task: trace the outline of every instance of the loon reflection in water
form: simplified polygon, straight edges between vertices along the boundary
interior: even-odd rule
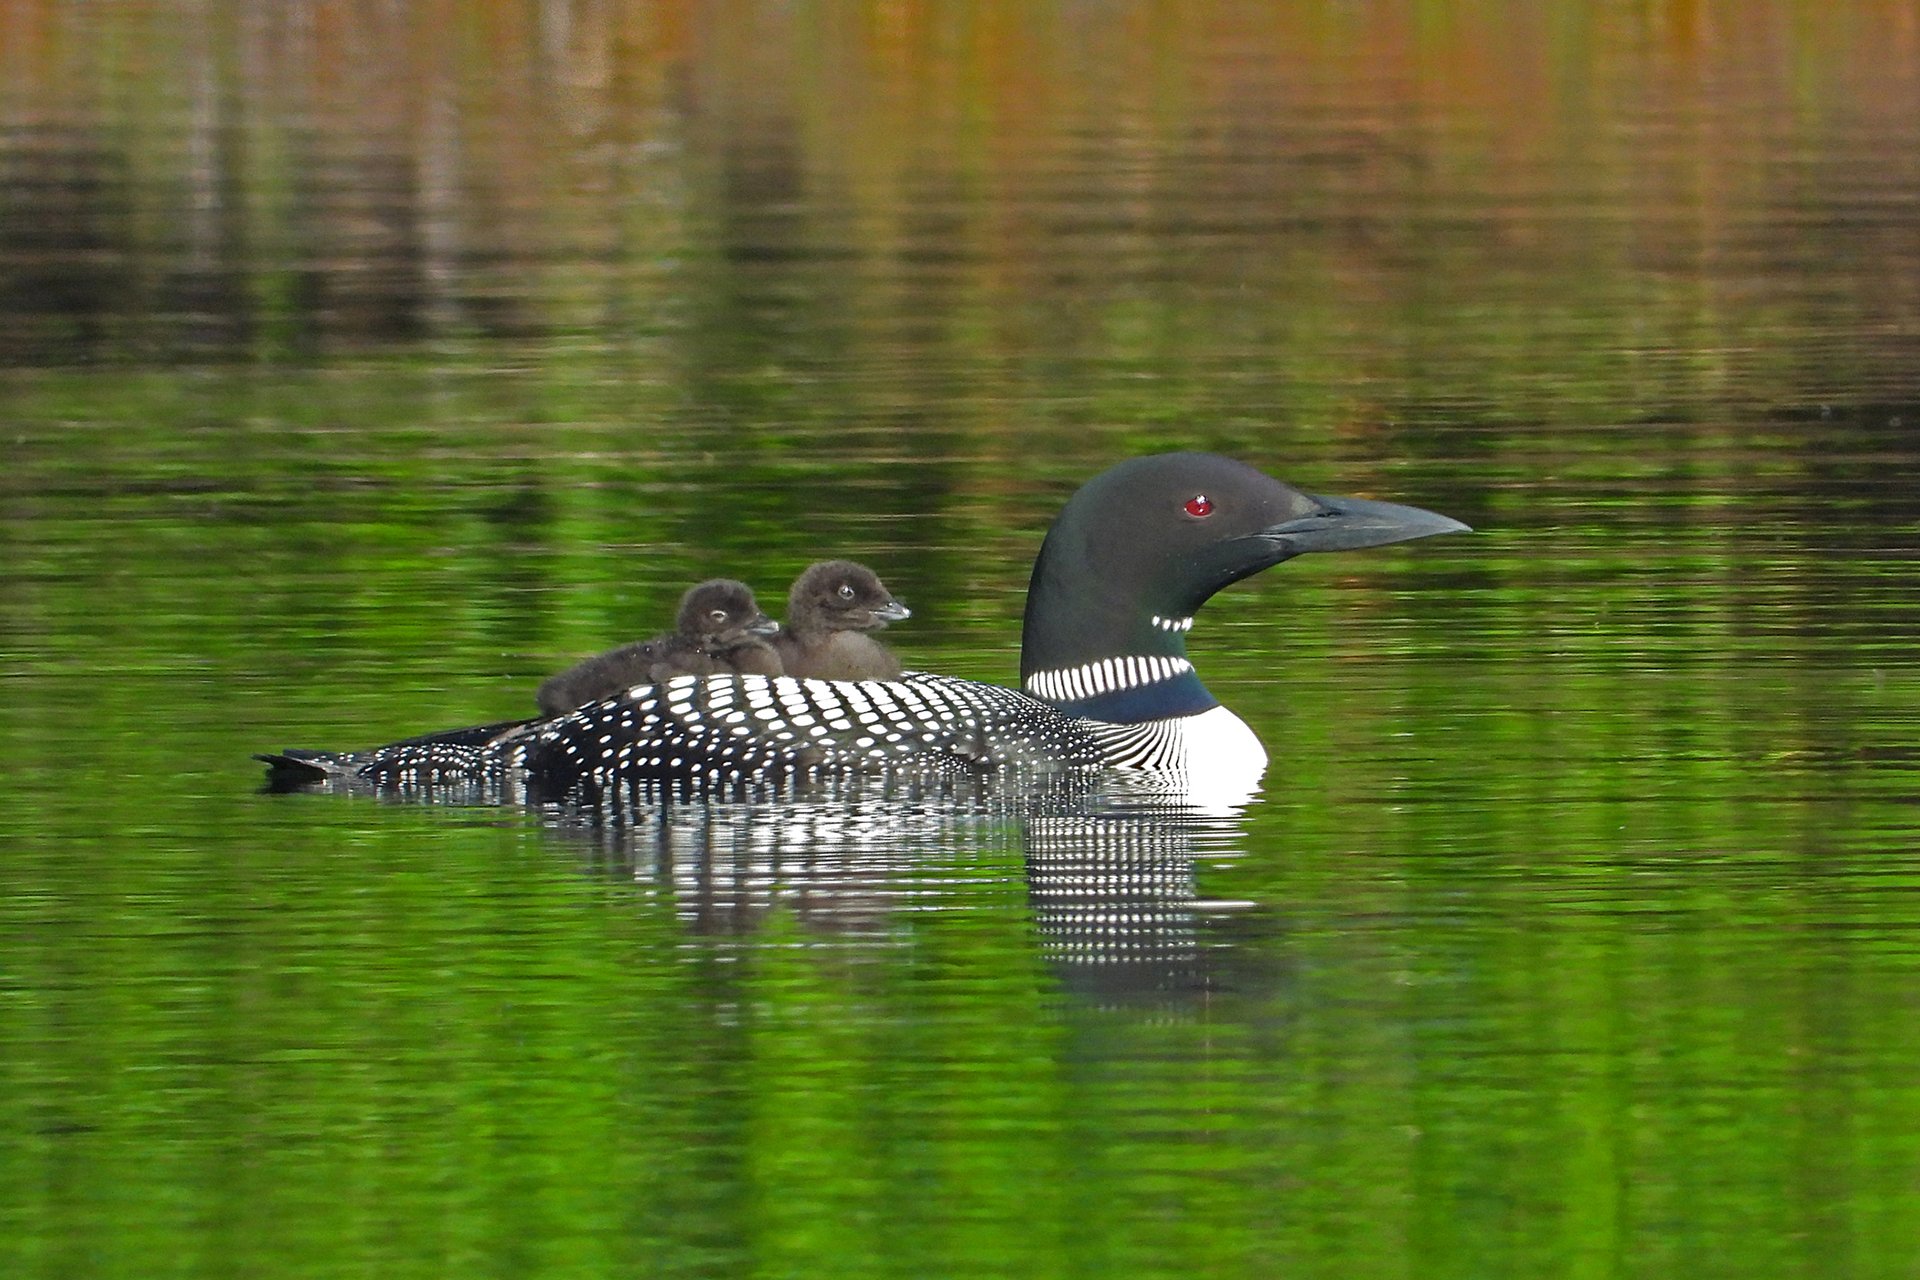
[[[1211,994],[1272,979],[1247,967],[1264,962],[1244,949],[1214,945],[1257,908],[1202,894],[1197,868],[1231,862],[1242,852],[1245,820],[1236,810],[1202,810],[1111,773],[1099,779],[1031,786],[963,779],[856,778],[725,803],[653,804],[622,802],[547,805],[533,811],[561,847],[573,846],[599,874],[631,882],[642,894],[665,905],[696,935],[751,933],[772,913],[795,921],[811,933],[884,946],[897,944],[904,914],[977,909],[982,899],[1024,892],[1037,953],[1053,968],[1062,989],[1099,1003],[1175,1011]]]
[[[291,750],[267,757],[271,785],[472,790],[521,801],[581,800],[638,786],[717,796],[766,784],[879,774],[948,777],[1143,772],[1210,786],[1227,801],[1251,791],[1266,767],[1265,750],[1245,723],[1210,695],[1187,658],[1184,639],[1199,608],[1220,588],[1302,553],[1369,547],[1467,529],[1456,520],[1410,506],[1307,494],[1232,459],[1201,453],[1173,453],[1121,462],[1073,494],[1043,541],[1031,576],[1023,628],[1020,690],[926,673],[909,673],[900,681],[833,681],[744,675],[679,678],[633,689],[548,719],[431,734],[362,753]]]

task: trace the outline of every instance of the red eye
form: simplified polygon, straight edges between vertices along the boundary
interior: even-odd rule
[[[1187,514],[1196,518],[1202,518],[1211,514],[1214,508],[1213,501],[1203,494],[1190,498],[1184,505],[1184,509]]]

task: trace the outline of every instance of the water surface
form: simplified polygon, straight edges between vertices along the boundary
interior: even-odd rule
[[[1920,496],[1920,33],[1907,6],[1255,6],[566,5],[233,10],[52,3],[0,15],[0,676],[0,869],[0,1258],[8,1275],[741,1275],[1910,1276],[1920,1261],[1916,979]],[[1067,807],[987,794],[867,794],[602,816],[259,795],[254,749],[366,744],[528,712],[537,680],[580,654],[660,627],[688,581],[727,572],[774,598],[815,557],[865,559],[915,610],[890,636],[914,666],[1011,682],[1027,568],[1071,488],[1121,457],[1173,446],[1227,451],[1314,491],[1403,499],[1473,523],[1475,535],[1293,562],[1217,597],[1189,641],[1207,683],[1263,736],[1275,765],[1244,808],[1196,813],[1121,794]]]

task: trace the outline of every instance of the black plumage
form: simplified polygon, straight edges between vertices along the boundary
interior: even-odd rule
[[[1040,548],[1030,581],[1022,640],[1020,690],[918,672],[896,678],[847,678],[846,668],[829,668],[835,679],[726,674],[619,690],[568,712],[476,740],[483,730],[449,732],[355,753],[291,751],[268,757],[271,785],[303,786],[322,781],[405,789],[470,784],[525,798],[592,799],[617,788],[667,785],[707,794],[784,779],[882,772],[928,776],[1010,770],[1042,774],[1109,768],[1234,783],[1258,777],[1268,760],[1256,734],[1202,685],[1183,643],[1199,608],[1220,588],[1303,553],[1347,550],[1466,530],[1458,520],[1399,504],[1310,494],[1217,454],[1175,453],[1123,462],[1089,481],[1069,499]],[[867,571],[866,591],[853,579],[823,595],[800,591],[817,565],[795,585],[805,607],[794,610],[803,661],[806,635],[857,637],[906,612]],[[811,607],[830,613],[839,601],[867,616],[838,628],[808,615]],[[838,639],[815,649],[836,654]]]

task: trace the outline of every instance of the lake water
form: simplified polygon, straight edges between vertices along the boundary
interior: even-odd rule
[[[1912,1277],[1920,1267],[1920,27],[1911,5],[855,4],[94,5],[50,0],[0,10],[0,749],[0,1271],[9,1276],[1377,1276]],[[1027,569],[1050,518],[1073,487],[1119,459],[1168,447],[1225,451],[1311,490],[1410,501],[1473,523],[1475,534],[1292,562],[1220,595],[1189,638],[1207,684],[1265,740],[1274,764],[1246,805],[1185,812],[1119,793],[1077,808],[986,794],[886,792],[604,816],[260,794],[259,749],[356,746],[529,712],[538,679],[584,653],[661,628],[686,583],[731,573],[777,601],[798,568],[828,554],[870,562],[915,612],[887,635],[913,666],[1012,683]]]

